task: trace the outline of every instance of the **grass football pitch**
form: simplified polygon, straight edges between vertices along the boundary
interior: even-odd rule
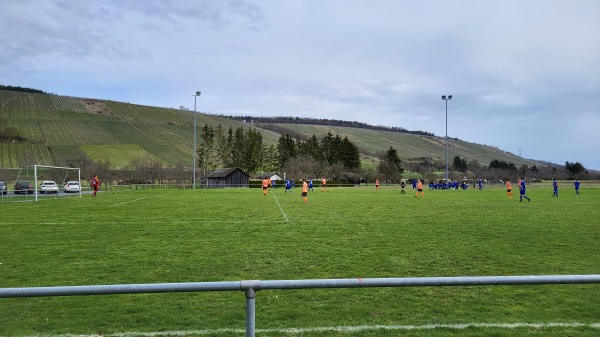
[[[404,196],[397,186],[346,188],[314,189],[305,205],[297,188],[290,194],[281,189],[272,190],[264,197],[260,189],[190,190],[159,190],[104,192],[95,198],[47,198],[39,202],[0,203],[0,288],[50,286],[293,279],[600,274],[600,188],[584,185],[579,196],[570,188],[563,187],[558,198],[553,198],[551,186],[532,185],[527,192],[532,201],[519,202],[518,193],[509,200],[503,187],[487,187],[483,190],[425,191],[425,198],[416,198],[410,187]],[[256,336],[596,336],[600,334],[600,284],[570,285],[370,288],[258,291],[256,299]],[[242,291],[152,294],[49,297],[0,299],[0,336],[244,336],[246,300]]]

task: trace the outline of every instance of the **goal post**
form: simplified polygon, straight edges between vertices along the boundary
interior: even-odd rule
[[[40,184],[44,181],[54,181],[58,185],[58,189],[55,195],[65,196],[66,194],[64,187],[68,181],[77,181],[79,185],[79,188],[76,195],[81,198],[82,194],[81,173],[81,168],[66,167],[42,165],[34,165],[34,200],[38,202],[38,196],[40,193]]]

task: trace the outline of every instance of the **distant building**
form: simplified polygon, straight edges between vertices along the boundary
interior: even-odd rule
[[[283,178],[276,174],[273,175],[269,177],[271,178],[269,179],[277,181],[279,180],[283,180]]]
[[[257,178],[260,179],[269,179],[277,181],[279,180],[283,180],[284,179],[275,173],[263,173],[265,174],[258,175]]]
[[[224,168],[222,169],[218,169],[214,171],[209,174],[203,179],[201,184],[202,188],[249,188],[249,175],[242,170],[238,168]]]

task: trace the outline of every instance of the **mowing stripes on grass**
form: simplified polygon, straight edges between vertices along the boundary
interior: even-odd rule
[[[379,330],[429,330],[440,329],[461,330],[471,328],[492,328],[509,329],[513,330],[518,329],[532,329],[553,328],[557,327],[564,328],[587,328],[600,329],[600,323],[581,323],[577,322],[567,323],[558,322],[542,323],[524,323],[477,323],[455,324],[438,324],[416,325],[371,325],[349,326],[316,327],[310,328],[288,328],[256,329],[256,333],[283,333],[300,334],[316,332],[357,332]],[[173,331],[148,332],[134,331],[130,332],[106,334],[71,334],[53,335],[56,337],[146,337],[169,336],[210,335],[238,334],[241,335],[246,333],[244,329],[207,329],[203,330]],[[44,337],[48,335],[35,335],[30,337]]]
[[[277,204],[281,213],[283,216],[285,220],[285,222],[289,222],[289,220],[286,214],[283,210],[275,193],[271,193],[274,197]]]

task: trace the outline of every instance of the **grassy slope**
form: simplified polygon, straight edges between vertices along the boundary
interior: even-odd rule
[[[330,192],[309,192],[309,204],[302,204],[298,191],[291,195],[277,189],[264,197],[259,189],[107,192],[96,198],[49,199],[37,203],[1,204],[3,220],[0,224],[0,287],[18,287],[99,284],[325,278],[576,274],[597,274],[600,252],[596,246],[600,238],[597,223],[600,189],[590,189],[585,184],[579,197],[565,186],[559,199],[551,198],[550,186],[532,186],[528,192],[533,202],[519,203],[517,198],[507,199],[502,187],[463,191],[426,191],[425,199],[415,199],[411,191],[401,196],[397,187],[383,186],[380,192],[370,188],[332,188]],[[600,308],[597,304],[599,285],[559,285],[553,286],[449,287],[316,290],[259,292],[257,296],[257,328],[379,325],[413,325],[469,323],[564,322],[598,323]],[[0,300],[0,336],[29,336],[63,334],[106,334],[131,331],[193,330],[244,327],[244,298],[242,293],[199,293],[15,299]],[[549,329],[524,328],[518,333],[545,336],[596,336],[598,329],[557,327]],[[474,328],[458,333],[462,336],[511,335],[516,331],[488,328]],[[411,331],[411,336],[457,336],[455,330]],[[375,329],[351,336],[397,336],[399,331]],[[306,333],[302,336],[346,336],[350,334],[330,332]],[[297,336],[291,333],[263,334],[275,336]],[[23,219],[23,213],[45,214]]]
[[[101,101],[106,110],[92,113],[86,100],[72,97],[4,91],[0,91],[0,101],[5,105],[0,111],[0,119],[19,129],[28,140],[28,144],[0,144],[0,167],[19,167],[25,165],[26,159],[36,157],[36,163],[50,165],[66,165],[67,160],[83,156],[93,160],[111,160],[123,167],[123,158],[146,154],[157,157],[165,162],[173,164],[177,161],[189,162],[192,155],[193,123],[193,112],[110,101]],[[351,128],[305,125],[285,125],[289,128],[308,135],[324,135],[330,130],[353,141],[365,155],[366,167],[377,165],[369,158],[378,152],[385,151],[391,146],[397,150],[401,158],[415,158],[422,157],[445,158],[445,146],[443,138]],[[449,145],[449,158],[458,155],[469,160],[476,159],[485,165],[494,158],[517,164],[531,163],[511,154],[482,145],[450,140]],[[199,129],[206,124],[216,126],[220,124],[226,129],[249,125],[215,116],[198,114],[197,125]],[[124,153],[112,160],[110,149],[114,145],[138,146],[144,150]],[[263,142],[269,145],[277,143],[279,135],[263,129]]]
[[[117,144],[136,149],[134,152],[122,153],[113,161],[123,167],[123,158],[147,154],[172,164],[179,160],[188,162],[192,155],[193,125],[193,113],[189,111],[136,105],[127,103],[108,101],[102,102],[110,112],[94,113],[89,111],[82,99],[72,97],[0,91],[0,102],[7,102],[0,112],[0,118],[20,130],[29,141],[25,144],[0,144],[0,167],[21,167],[35,152],[37,164],[56,165],[65,165],[66,160],[83,156],[95,160],[112,160],[111,151]],[[246,126],[242,123],[215,116],[197,114],[198,137],[201,129],[205,124],[216,126],[220,123],[225,129]],[[263,132],[263,140],[269,144],[275,144],[278,136],[271,132]],[[138,151],[140,146],[144,151]]]
[[[411,134],[351,128],[311,125],[305,125],[283,124],[288,128],[310,136],[314,134],[322,136],[330,132],[346,137],[357,145],[361,151],[371,155],[381,151],[386,151],[391,146],[396,149],[401,158],[410,158],[431,157],[435,159],[445,159],[445,139],[441,137],[425,137]],[[531,166],[532,162],[492,147],[450,139],[448,143],[450,162],[457,155],[468,160],[477,159],[482,165],[486,165],[494,159],[512,162],[516,165],[527,164]]]

